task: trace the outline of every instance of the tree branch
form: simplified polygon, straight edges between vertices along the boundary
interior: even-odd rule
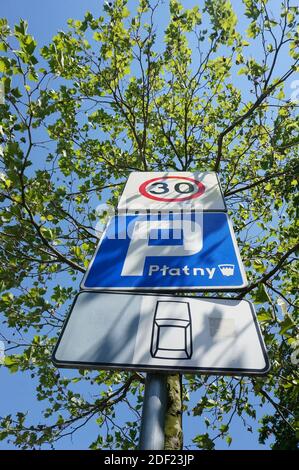
[[[262,178],[258,179],[258,181],[249,184],[231,191],[229,191],[225,193],[225,197],[233,195],[246,190],[251,189],[259,185],[272,179],[273,178],[283,176],[292,176],[296,175],[299,168],[295,167],[294,172],[289,173],[284,171],[283,172],[279,172],[273,173]]]
[[[261,94],[255,102],[244,114],[240,116],[230,125],[223,131],[219,134],[218,139],[218,145],[217,156],[214,168],[214,171],[218,172],[222,156],[223,141],[225,136],[229,133],[237,126],[242,124],[246,119],[250,117],[259,106],[272,92],[276,88],[288,78],[294,71],[293,67],[275,83],[272,85]],[[295,64],[299,61],[297,60]]]
[[[280,408],[280,405],[274,401],[271,397],[266,391],[261,388],[257,392],[264,396],[272,405],[283,420],[290,428],[293,432],[297,432],[296,431],[284,415]],[[256,384],[255,380],[251,380],[254,385]]]
[[[295,252],[299,249],[299,242],[295,245],[283,255],[275,267],[262,277],[254,283],[249,286],[238,296],[237,295],[237,299],[239,299],[243,298],[245,294],[251,291],[257,287],[260,283],[266,283],[266,281],[276,274],[290,255]]]

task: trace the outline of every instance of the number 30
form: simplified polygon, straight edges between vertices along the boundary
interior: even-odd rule
[[[160,194],[165,194],[169,192],[169,190],[168,183],[164,182],[155,182],[150,186],[149,191],[150,193],[159,195]],[[188,182],[179,182],[175,184],[174,189],[177,193],[182,194],[188,194],[194,192],[195,189],[193,184]],[[181,187],[183,184],[183,190]]]

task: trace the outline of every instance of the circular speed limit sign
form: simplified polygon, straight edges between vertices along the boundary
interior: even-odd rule
[[[142,183],[139,188],[140,194],[147,198],[157,201],[170,202],[178,202],[185,201],[200,197],[205,191],[205,186],[200,182],[192,178],[180,176],[166,176],[164,177],[159,177],[148,180]]]

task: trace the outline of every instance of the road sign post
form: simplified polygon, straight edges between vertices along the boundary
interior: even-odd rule
[[[146,377],[145,386],[142,415],[139,446],[139,450],[159,450],[164,449],[164,434],[165,416],[167,400],[167,383],[165,374],[151,373],[147,373]]]
[[[210,172],[203,173],[179,172],[180,173],[172,172],[148,173],[144,172],[140,173],[131,173],[117,209],[119,214],[136,213],[148,213],[165,212],[183,210],[195,210],[226,211],[226,207],[222,191],[219,182],[217,174]]]

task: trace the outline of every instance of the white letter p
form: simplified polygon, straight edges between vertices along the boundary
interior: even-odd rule
[[[174,256],[178,257],[194,255],[202,250],[202,236],[203,230],[202,217],[202,213],[195,214],[195,220],[191,220],[191,216],[183,216],[182,220],[143,220],[137,220],[134,225],[128,250],[121,273],[122,276],[142,276],[143,274],[146,257],[153,256]],[[179,231],[183,238],[183,245],[149,245],[150,236],[151,230],[167,230],[169,234],[169,230]]]

